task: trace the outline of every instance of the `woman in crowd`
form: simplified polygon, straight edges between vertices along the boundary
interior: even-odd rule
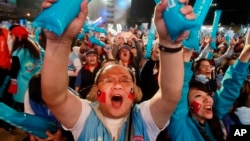
[[[13,94],[14,106],[15,109],[19,111],[24,111],[24,97],[25,93],[28,88],[28,85],[29,81],[33,75],[40,72],[41,66],[43,61],[44,51],[40,46],[31,40],[29,38],[29,33],[27,29],[26,28],[19,25],[13,25],[10,29],[11,35],[13,36],[14,40],[12,52],[12,62],[10,75],[11,77],[11,82],[8,91]]]
[[[240,89],[244,81],[248,74],[248,62],[250,58],[250,46],[248,43],[244,48],[239,57],[234,64],[235,65],[230,66],[226,72],[222,81],[222,87],[214,93],[207,85],[208,80],[204,77],[200,77],[196,76],[191,82],[192,72],[191,70],[192,66],[190,59],[193,50],[185,49],[184,54],[185,67],[183,91],[182,93],[182,97],[170,120],[170,124],[168,128],[170,139],[176,141],[192,141],[225,140],[219,120],[220,120],[229,112],[230,108],[238,97],[240,93]]]

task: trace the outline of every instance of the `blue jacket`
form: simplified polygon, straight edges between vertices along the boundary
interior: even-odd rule
[[[29,52],[27,48],[22,47],[18,49],[13,52],[12,56],[17,56],[20,62],[20,70],[18,71],[17,80],[18,89],[16,94],[14,94],[13,98],[16,102],[23,103],[24,103],[24,96],[28,88],[28,84],[33,75],[39,73],[43,62],[43,59],[45,51],[39,46],[40,52],[40,58],[38,59],[33,58]]]
[[[169,127],[168,125],[169,137],[174,141],[205,141],[195,124],[199,123],[189,115],[188,101],[189,83],[192,77],[193,73],[191,70],[192,66],[192,63],[185,63],[184,66],[185,66],[184,83],[182,93],[182,97],[177,106],[172,116],[171,117]],[[234,102],[240,94],[240,89],[244,81],[248,74],[247,67],[248,69],[248,63],[243,63],[237,60],[234,65],[229,67],[229,68],[226,72],[224,77],[222,81],[222,87],[218,90],[216,92],[213,98],[214,100],[214,106],[215,114],[218,119],[222,119],[225,114],[227,114]],[[206,123],[204,129],[211,140],[216,140],[212,134],[211,130],[208,124]]]

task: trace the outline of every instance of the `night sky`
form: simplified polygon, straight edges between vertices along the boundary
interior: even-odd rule
[[[230,25],[234,24],[236,25],[241,24],[245,24],[250,23],[250,0],[213,0],[213,2],[217,2],[218,3],[217,7],[213,8],[211,7],[207,16],[204,22],[204,24],[212,24],[214,15],[214,10],[217,9],[221,9],[222,13],[220,22],[224,25]],[[131,13],[136,19],[141,19],[141,21],[145,20],[145,18],[148,19],[152,16],[154,8],[155,5],[154,0],[132,0],[132,4]],[[40,8],[40,3],[44,0],[17,0],[17,4],[19,7],[23,7],[28,8],[28,7],[33,8]],[[190,0],[190,3],[192,4],[196,1],[194,0]]]
[[[222,10],[222,13],[220,21],[222,25],[234,25],[245,24],[250,23],[250,0],[213,0],[213,3],[218,3],[217,7],[213,8],[214,7],[210,7],[209,11],[206,18],[204,22],[204,24],[211,25],[213,22],[214,14],[214,10],[218,9]],[[134,7],[131,7],[135,10],[134,12],[138,14],[136,15],[142,16],[149,15],[153,12],[155,4],[154,5],[154,0],[134,0]],[[194,0],[190,0],[190,4],[192,4],[196,1]]]

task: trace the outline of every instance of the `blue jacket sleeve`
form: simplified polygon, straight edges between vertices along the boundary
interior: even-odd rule
[[[226,72],[221,83],[222,83],[222,87],[216,91],[216,92],[213,98],[214,100],[214,106],[215,112],[218,118],[221,119],[222,119],[224,115],[228,113],[231,107],[234,103],[235,101],[238,97],[240,93],[240,90],[242,86],[244,81],[248,74],[248,63],[243,63],[241,62],[237,59],[234,65],[229,67]]]

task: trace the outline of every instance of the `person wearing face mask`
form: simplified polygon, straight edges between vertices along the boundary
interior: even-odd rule
[[[175,41],[172,40],[165,25],[162,13],[166,8],[168,4],[168,0],[163,0],[157,6],[155,11],[154,20],[160,38],[159,43],[161,46],[160,56],[159,83],[160,88],[152,98],[140,104],[136,104],[140,99],[142,94],[136,84],[136,80],[132,72],[128,68],[118,64],[109,65],[100,69],[96,76],[92,92],[96,94],[96,102],[92,103],[89,101],[74,96],[67,88],[68,84],[67,67],[68,54],[73,37],[77,34],[83,25],[88,13],[87,0],[84,0],[81,5],[81,9],[78,15],[69,25],[60,37],[49,31],[45,31],[47,38],[46,52],[41,73],[42,97],[45,102],[53,114],[64,127],[72,131],[75,140],[83,141],[94,140],[117,141],[140,140],[151,141],[155,140],[157,136],[168,124],[169,118],[174,110],[179,100],[181,94],[183,82],[183,69],[182,46],[182,42],[188,35],[188,31],[182,31],[177,37]],[[195,15],[193,11],[192,6],[184,4],[179,13],[187,19],[191,20],[195,19]],[[56,1],[50,0],[45,0],[42,4],[42,8],[48,8]],[[181,1],[185,3],[188,1]]]
[[[183,90],[181,99],[170,119],[170,125],[168,126],[169,136],[171,140],[178,141],[216,141],[225,140],[225,136],[222,130],[221,122],[219,122],[230,110],[230,108],[240,94],[240,90],[243,83],[248,74],[248,62],[250,58],[250,38],[248,38],[248,42],[241,53],[239,57],[232,66],[228,68],[223,78],[221,88],[214,92],[207,86],[208,79],[205,77],[197,76],[192,80],[191,80],[193,73],[191,70],[192,66],[192,62],[189,62],[193,51],[194,50],[184,49],[184,62],[185,69]]]
[[[224,116],[222,120],[226,128],[227,134],[227,139],[229,139],[230,130],[230,126],[235,125],[250,125],[250,84],[249,75],[245,80],[243,85],[240,91],[240,95],[237,99],[232,107],[232,108],[228,114]]]

